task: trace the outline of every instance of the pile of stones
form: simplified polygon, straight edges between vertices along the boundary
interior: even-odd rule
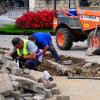
[[[13,60],[13,59],[3,52],[0,51],[0,100],[46,100],[46,98],[50,98],[54,95],[58,95],[57,100],[65,100],[63,99],[58,99],[62,96],[59,97],[60,92],[58,88],[57,89],[57,85],[56,82],[52,81],[51,82],[49,81],[44,81],[45,75],[45,74],[46,73],[37,71],[26,69],[24,71],[18,67],[18,66]]]

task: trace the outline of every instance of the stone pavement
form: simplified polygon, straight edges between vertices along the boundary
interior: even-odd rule
[[[70,96],[70,100],[100,100],[100,80],[95,80],[81,79],[73,79],[75,80],[71,79],[67,79],[66,75],[65,77],[63,76],[55,76],[54,78],[57,84],[57,87],[60,88],[61,93],[66,94],[69,96]]]
[[[12,24],[10,25],[15,24],[15,19],[12,19],[8,17],[8,13],[6,13],[0,16],[0,27],[2,27],[2,25],[10,24]]]

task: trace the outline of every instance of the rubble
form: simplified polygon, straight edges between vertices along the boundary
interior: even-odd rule
[[[18,66],[11,58],[7,56],[8,55],[3,52],[2,50],[3,54],[0,54],[1,55],[0,62],[0,100],[46,100],[46,98],[49,98],[53,96],[54,95],[60,94],[60,90],[57,87],[56,83],[54,81],[50,82],[51,81],[46,81],[44,80],[46,75],[44,74],[46,73],[42,72],[26,69],[24,71],[18,67]]]

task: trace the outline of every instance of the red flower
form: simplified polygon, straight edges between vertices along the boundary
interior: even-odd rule
[[[48,11],[45,9],[46,10],[39,11],[36,13],[32,12],[32,11],[28,13],[24,13],[23,16],[22,16],[16,20],[16,27],[21,27],[19,28],[26,29],[24,28],[29,29],[52,29],[53,27],[53,23],[54,11],[52,10],[53,11]]]

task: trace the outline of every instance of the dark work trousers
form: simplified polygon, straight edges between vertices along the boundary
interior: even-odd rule
[[[52,40],[51,38],[50,44],[50,48],[49,48],[51,53],[55,59],[57,61],[55,62],[60,62],[61,60],[59,56],[58,55],[57,51],[56,51],[54,46],[52,42]]]
[[[22,68],[22,62],[23,64],[26,68],[33,70],[37,70],[36,71],[38,70],[38,66],[39,66],[41,62],[38,61],[38,59],[28,59],[30,60],[25,60],[19,61],[19,67]],[[17,56],[17,52],[15,52],[12,56],[13,59],[15,60],[18,55]]]

